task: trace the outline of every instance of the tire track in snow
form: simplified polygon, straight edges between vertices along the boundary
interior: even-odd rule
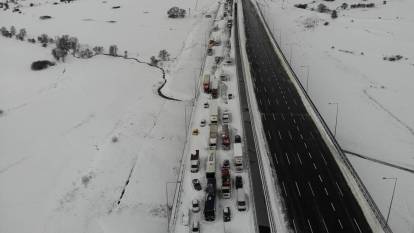
[[[27,156],[25,157],[24,157],[15,162],[12,163],[3,168],[0,169],[0,174],[1,174],[18,165],[31,157],[32,156]]]
[[[137,164],[138,158],[138,153],[137,153],[134,158],[131,164],[132,164],[127,180],[126,180],[121,192],[121,194],[115,205],[108,211],[108,214],[112,213],[115,207],[119,206],[121,203],[121,201],[126,191],[127,186],[128,186],[133,173]],[[157,124],[157,122],[164,108],[164,107],[165,102],[160,108],[160,110],[154,118],[154,121],[152,126],[148,131],[143,138],[143,140],[150,136],[153,130]]]
[[[372,96],[369,94],[368,93],[367,89],[364,89],[363,92],[372,102],[385,112],[392,118],[409,131],[409,132],[413,137],[414,135],[414,129],[412,128],[407,124],[399,118],[393,113],[388,109]]]

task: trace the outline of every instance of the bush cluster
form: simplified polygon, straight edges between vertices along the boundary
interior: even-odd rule
[[[357,4],[352,4],[351,3],[350,8],[371,8],[375,7],[375,4],[373,3],[366,3],[368,4],[363,3],[359,3]]]

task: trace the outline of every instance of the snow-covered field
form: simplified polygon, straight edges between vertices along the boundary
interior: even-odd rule
[[[367,2],[361,1],[344,1],[349,4],[360,3],[375,3],[375,8],[353,9],[339,9],[343,1],[326,2],[318,0],[313,3],[297,0],[274,0],[272,1],[259,1],[271,30],[302,83],[304,87],[308,86],[308,93],[333,131],[335,126],[336,105],[327,104],[331,102],[339,103],[339,112],[336,136],[339,142],[344,149],[394,164],[412,169],[414,168],[414,114],[411,101],[413,97],[412,93],[414,66],[414,35],[412,30],[414,19],[412,12],[414,2],[408,0],[388,1],[384,6],[383,1],[375,0]],[[398,177],[398,181],[395,198],[392,208],[389,223],[395,233],[414,232],[414,202],[412,184],[413,174],[349,156],[351,160],[382,212],[386,217],[394,183],[381,177]],[[331,9],[338,9],[338,19],[331,19],[330,14],[311,11],[310,8],[317,8],[321,2]],[[382,58],[401,54],[402,59],[397,61],[389,61]],[[300,9],[293,6],[298,3],[308,3],[307,9]]]
[[[187,101],[175,102],[160,98],[156,91],[162,80],[162,74],[158,69],[128,59],[99,56],[88,59],[77,59],[69,56],[65,63],[60,63],[43,71],[30,71],[30,65],[34,60],[51,59],[51,48],[43,48],[39,45],[0,37],[0,108],[3,112],[0,117],[0,232],[14,233],[35,232],[165,232],[167,228],[165,182],[176,179],[185,140],[185,126],[184,117]],[[218,2],[203,0],[198,1],[197,11],[193,0],[176,0],[167,2],[160,0],[124,1],[103,1],[88,0],[56,5],[48,1],[37,1],[38,6],[21,8],[22,14],[0,11],[0,26],[26,28],[29,37],[36,37],[44,32],[52,37],[64,34],[78,37],[81,43],[91,45],[101,45],[107,48],[111,44],[117,44],[120,51],[127,50],[129,55],[146,61],[161,49],[168,49],[173,60],[167,67],[167,79],[174,76],[166,86],[169,94],[187,100],[193,97],[193,88],[182,89],[194,85],[194,78],[198,77],[202,54],[205,45],[203,32],[210,26],[211,20],[204,17],[205,12],[213,13]],[[191,8],[191,15],[183,19],[168,19],[165,14],[168,8],[175,5],[186,9]],[[46,21],[38,20],[43,14],[54,17]],[[189,71],[180,74],[180,68],[186,67]],[[110,19],[118,22],[108,23]],[[199,59],[190,59],[191,55]],[[120,5],[119,9],[111,8]]]

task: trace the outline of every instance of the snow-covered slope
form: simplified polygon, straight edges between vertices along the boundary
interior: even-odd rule
[[[308,93],[333,131],[335,126],[335,105],[328,105],[329,101],[339,103],[339,112],[336,138],[344,149],[408,168],[414,168],[413,154],[414,150],[414,112],[411,105],[414,67],[414,35],[412,31],[414,17],[411,10],[414,6],[414,2],[405,0],[389,1],[384,5],[382,1],[344,1],[349,4],[362,3],[376,3],[374,8],[339,9],[343,1],[326,2],[318,0],[313,3],[297,0],[283,1],[259,1],[274,35],[306,89],[308,79]],[[390,219],[391,228],[396,232],[410,232],[414,230],[413,213],[414,203],[409,182],[413,177],[411,173],[402,172],[376,165],[359,166],[365,161],[351,159],[360,175],[380,208],[386,217],[393,184],[381,178],[385,176],[399,178],[397,190]],[[317,9],[320,3],[338,11],[338,18],[333,20],[329,13],[319,13],[310,9]],[[383,58],[397,55],[404,56],[400,61],[388,61]],[[300,9],[293,6],[298,3],[308,3],[307,9]]]

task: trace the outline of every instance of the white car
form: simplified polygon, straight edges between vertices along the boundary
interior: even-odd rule
[[[199,233],[200,231],[200,227],[199,222],[198,220],[194,220],[191,227],[191,233]]]
[[[199,212],[200,210],[200,201],[196,199],[195,198],[192,202],[192,212],[195,213]]]
[[[201,119],[200,126],[201,127],[205,127],[206,125],[206,121],[204,118],[202,121]]]

